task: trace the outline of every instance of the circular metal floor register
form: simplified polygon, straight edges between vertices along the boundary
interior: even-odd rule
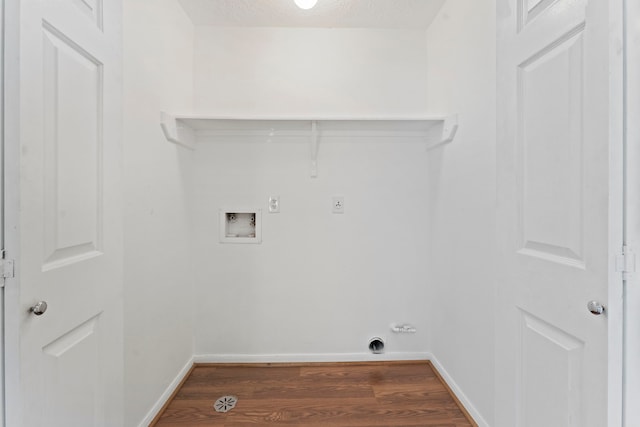
[[[225,413],[229,411],[235,407],[238,400],[236,396],[232,396],[224,396],[220,398],[214,403],[214,407],[217,412]]]

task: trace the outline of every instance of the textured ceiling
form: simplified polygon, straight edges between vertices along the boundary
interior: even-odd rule
[[[445,0],[320,0],[312,10],[300,10],[292,0],[178,0],[195,25],[205,25],[227,27],[309,27],[376,28],[426,28],[430,24]]]

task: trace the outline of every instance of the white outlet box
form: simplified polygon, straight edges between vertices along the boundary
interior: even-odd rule
[[[333,196],[332,199],[332,212],[336,214],[343,214],[345,209],[344,205],[345,201],[343,196]]]
[[[219,230],[219,239],[221,243],[241,243],[258,244],[262,242],[262,236],[261,209],[246,209],[220,209],[219,214],[220,227]]]
[[[269,209],[269,213],[279,213],[280,211],[280,197],[278,196],[271,196],[269,199],[269,203],[268,207]]]

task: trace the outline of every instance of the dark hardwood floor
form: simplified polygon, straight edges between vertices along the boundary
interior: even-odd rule
[[[243,426],[383,426],[388,427],[403,426],[476,427],[466,415],[429,362],[387,362],[383,363],[220,365],[197,365],[152,425],[159,426],[214,426],[218,427]],[[236,407],[227,413],[217,413],[213,407],[215,400],[226,395],[235,395],[238,399]]]

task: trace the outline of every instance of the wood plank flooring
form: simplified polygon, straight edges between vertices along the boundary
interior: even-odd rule
[[[378,363],[305,364],[196,365],[172,399],[152,424],[159,427],[172,426],[201,426],[224,427],[253,426],[321,426],[368,427],[379,426],[392,427],[427,426],[450,427],[477,427],[459,405],[429,362],[385,362]],[[213,408],[214,401],[225,395],[235,395],[238,399],[237,407],[226,413],[217,413]]]

